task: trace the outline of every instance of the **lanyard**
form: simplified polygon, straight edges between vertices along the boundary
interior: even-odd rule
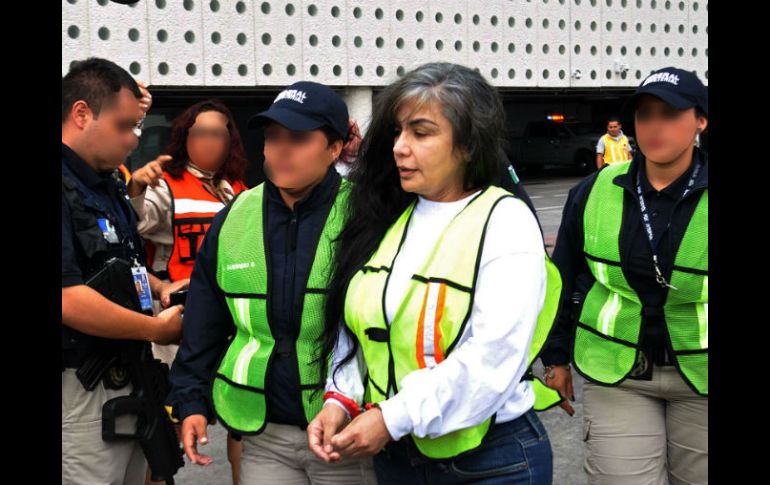
[[[650,220],[649,213],[644,197],[641,186],[641,181],[640,176],[641,168],[637,171],[636,184],[636,189],[639,200],[642,221],[652,254],[653,263],[656,275],[656,281],[664,288],[669,288],[677,290],[677,288],[668,283],[664,277],[660,269],[657,248],[659,240],[655,240]],[[703,163],[697,163],[682,195],[682,199],[688,194],[694,184],[696,179],[700,172]]]

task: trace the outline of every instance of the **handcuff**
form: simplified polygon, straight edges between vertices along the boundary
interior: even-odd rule
[[[327,391],[323,398],[324,402],[328,399],[335,399],[345,408],[350,416],[351,420],[353,419],[363,412],[376,408],[381,409],[378,403],[367,403],[362,407],[354,400],[349,398],[343,394],[332,391]]]

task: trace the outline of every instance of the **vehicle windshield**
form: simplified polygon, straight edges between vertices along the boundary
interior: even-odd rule
[[[603,131],[590,123],[586,122],[570,122],[565,124],[565,126],[576,135],[586,135],[600,133]]]

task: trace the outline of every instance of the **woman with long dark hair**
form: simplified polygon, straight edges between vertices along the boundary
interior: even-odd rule
[[[532,385],[525,377],[550,328],[559,297],[560,281],[547,261],[537,220],[524,203],[496,185],[500,177],[504,112],[498,93],[476,71],[451,63],[431,63],[412,70],[376,97],[371,121],[359,157],[350,174],[351,185],[347,221],[338,241],[333,277],[327,301],[324,355],[334,355],[325,397],[345,406],[326,406],[308,428],[309,445],[316,455],[329,462],[373,454],[378,483],[456,483],[496,476],[500,483],[551,483],[552,455],[546,431],[533,411],[535,397]],[[365,366],[356,386],[348,376],[360,371]]]

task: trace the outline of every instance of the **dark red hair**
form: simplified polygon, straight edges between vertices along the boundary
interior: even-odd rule
[[[189,156],[186,148],[189,128],[194,124],[199,114],[203,112],[216,111],[227,117],[227,125],[230,135],[230,144],[226,160],[215,176],[215,180],[226,179],[230,182],[243,181],[248,162],[240,135],[231,112],[222,102],[216,99],[209,99],[197,103],[189,107],[181,114],[175,118],[172,124],[170,139],[165,152],[174,158],[164,165],[164,169],[175,179],[180,179],[185,169]]]

